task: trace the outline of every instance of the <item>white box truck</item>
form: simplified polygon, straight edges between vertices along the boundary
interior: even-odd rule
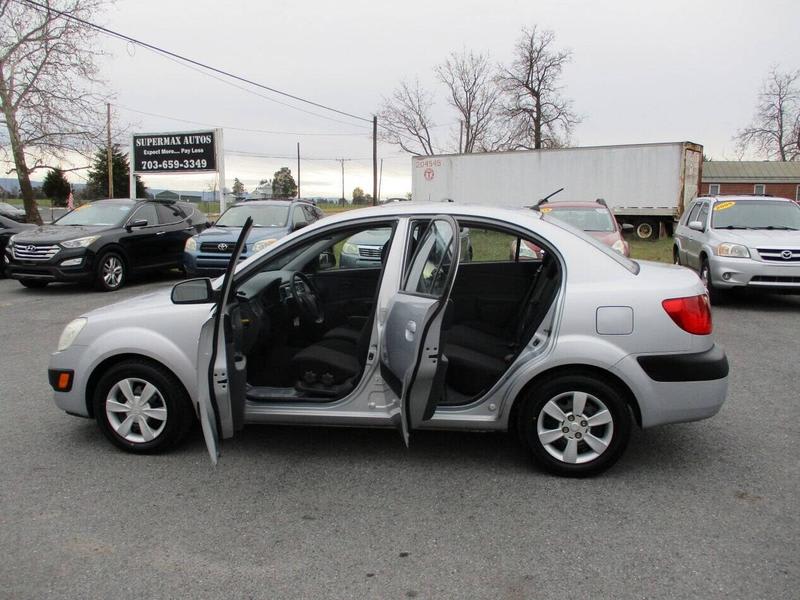
[[[620,223],[633,225],[635,233],[641,239],[655,239],[662,233],[671,234],[673,225],[685,208],[698,194],[701,175],[703,146],[689,142],[677,142],[484,153],[422,156],[413,156],[412,161],[412,199],[416,201],[452,201],[510,207],[530,206],[561,187],[565,189],[551,200],[590,201],[603,198]]]

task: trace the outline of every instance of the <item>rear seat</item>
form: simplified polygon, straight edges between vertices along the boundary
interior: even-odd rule
[[[558,290],[559,272],[555,259],[546,255],[529,292],[523,301],[518,314],[507,328],[500,328],[479,322],[456,324],[443,333],[443,353],[449,361],[448,374],[448,385],[460,393],[475,395],[488,389],[500,378],[519,351],[528,341],[543,320]]]

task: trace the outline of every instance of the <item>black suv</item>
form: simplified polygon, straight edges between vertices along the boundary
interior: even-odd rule
[[[26,287],[41,288],[54,281],[71,282],[93,282],[100,291],[113,291],[123,286],[129,274],[156,269],[181,268],[182,254],[185,240],[206,227],[206,216],[189,203],[128,199],[110,199],[95,201],[79,207],[50,224],[21,232],[10,239],[6,249],[7,275],[18,280]]]

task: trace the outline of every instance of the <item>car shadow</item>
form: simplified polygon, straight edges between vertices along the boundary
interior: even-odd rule
[[[19,293],[34,296],[72,296],[95,292],[106,295],[110,300],[116,297],[117,292],[109,292],[105,294],[94,289],[90,283],[76,283],[52,282],[43,288],[27,288],[12,279],[7,279],[8,283],[15,282],[18,287],[13,293]],[[168,271],[150,273],[132,278],[118,291],[133,290],[149,285],[175,282],[184,279],[184,274],[176,269]]]
[[[800,295],[776,294],[766,294],[748,290],[736,290],[725,297],[723,302],[715,304],[714,308],[740,308],[757,310],[761,312],[795,312],[800,310]]]

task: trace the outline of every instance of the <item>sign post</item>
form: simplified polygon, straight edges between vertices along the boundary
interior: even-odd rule
[[[159,174],[216,173],[218,178],[220,212],[224,211],[225,206],[224,187],[225,179],[222,129],[198,131],[139,134],[133,134],[131,144],[130,195],[134,198],[136,194],[135,179],[136,175]]]

